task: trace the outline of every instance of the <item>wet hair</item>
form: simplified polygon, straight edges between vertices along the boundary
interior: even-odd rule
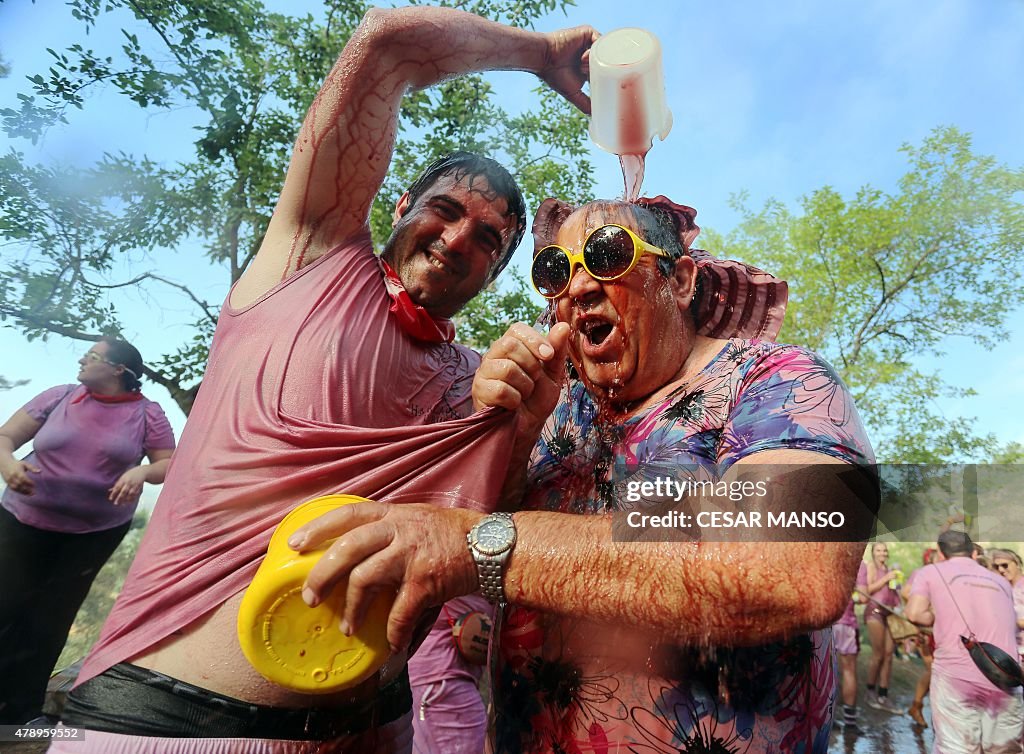
[[[506,169],[493,159],[467,151],[455,151],[433,161],[408,189],[410,209],[421,195],[435,184],[442,176],[450,174],[457,182],[467,178],[470,190],[474,190],[473,182],[479,177],[485,178],[490,188],[486,192],[477,187],[481,194],[490,201],[500,197],[505,199],[507,206],[507,214],[516,217],[515,230],[506,248],[500,253],[488,276],[488,282],[492,282],[506,266],[523,238],[526,228],[526,211],[524,197],[516,181]]]
[[[125,370],[121,375],[123,389],[131,392],[137,392],[141,390],[141,380],[143,372],[143,362],[140,352],[131,344],[125,340],[110,336],[106,336],[99,339],[99,343],[105,343],[108,347],[107,360],[117,365],[123,366]]]
[[[671,258],[658,257],[656,261],[657,269],[667,278],[673,274],[676,261],[688,252],[681,241],[677,227],[668,213],[662,209],[655,207],[646,207],[619,200],[596,200],[585,205],[577,210],[584,213],[585,224],[589,224],[592,214],[626,212],[633,218],[633,229],[645,241],[667,252]],[[690,311],[696,323],[703,289],[701,275],[696,276],[693,300],[690,305]]]
[[[942,554],[947,559],[954,556],[972,556],[974,549],[974,544],[969,535],[964,532],[950,530],[941,533],[937,540],[938,547]]]
[[[622,201],[598,200],[589,203],[579,209],[584,213],[585,222],[589,225],[591,216],[598,213],[627,213],[632,217],[634,229],[643,240],[667,252],[671,259],[659,257],[657,261],[658,268],[666,277],[672,274],[676,260],[686,253],[672,222],[667,213],[660,209],[643,207],[639,205]]]

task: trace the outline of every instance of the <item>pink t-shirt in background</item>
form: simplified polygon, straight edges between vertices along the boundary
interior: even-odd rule
[[[917,571],[911,589],[911,596],[920,595],[928,599],[935,615],[934,635],[936,644],[933,672],[977,686],[998,691],[984,676],[972,660],[960,637],[970,634],[964,618],[980,641],[988,642],[1013,655],[1016,651],[1014,610],[1009,581],[985,569],[969,557],[954,557],[946,561],[926,566]]]
[[[483,666],[471,664],[458,653],[453,634],[454,622],[465,613],[475,611],[484,613],[493,624],[495,607],[478,594],[471,594],[451,600],[445,604],[426,638],[409,660],[410,679],[413,686],[451,680],[476,683],[482,675]]]
[[[1020,576],[1013,586],[1012,591],[1016,616],[1018,621],[1024,620],[1024,576]],[[1024,628],[1018,627],[1016,631],[1018,650],[1023,663],[1024,661]]]
[[[892,607],[897,607],[900,603],[900,599],[898,593],[890,587],[888,581],[880,589],[868,595],[874,600],[882,605]],[[867,587],[870,582],[875,581],[885,575],[891,573],[894,569],[889,568],[888,566],[880,570],[874,567],[875,573],[873,579],[867,564],[865,561],[864,577],[862,581],[858,575],[858,586],[864,587],[863,591],[867,592]]]
[[[115,403],[104,403],[88,397],[86,386],[69,384],[50,388],[28,402],[22,409],[42,425],[33,439],[33,450],[24,460],[40,469],[40,473],[29,473],[35,484],[33,495],[24,495],[7,488],[1,504],[22,523],[43,530],[76,534],[103,531],[121,526],[132,519],[137,504],[114,505],[108,498],[110,489],[125,471],[140,464],[147,453],[157,450],[169,450],[175,447],[173,432],[159,404],[147,399]]]
[[[330,493],[346,493],[389,502],[420,502],[488,510],[496,506],[514,435],[514,414],[494,408],[460,420],[471,404],[470,388],[479,357],[469,349],[444,343],[430,344],[412,340],[396,323],[367,230],[276,286],[254,304],[238,311],[225,302],[212,345],[208,368],[141,548],[98,642],[79,675],[79,683],[135,655],[217,607],[248,586],[263,557],[272,532],[288,512],[307,500]]]
[[[857,628],[857,621],[855,611],[855,604],[852,598],[847,605],[846,609],[837,624],[845,625]],[[863,587],[866,583],[866,574],[867,564],[862,560],[859,565],[855,585],[859,588]]]

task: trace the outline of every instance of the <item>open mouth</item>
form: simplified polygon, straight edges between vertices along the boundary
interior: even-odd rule
[[[435,242],[426,246],[423,250],[423,252],[431,266],[448,275],[456,275],[460,274],[459,266],[454,256],[450,256],[447,248],[441,243]]]
[[[597,319],[590,319],[580,322],[580,330],[591,346],[600,346],[612,332],[613,328],[613,324]]]
[[[434,256],[429,252],[427,252],[427,258],[430,264],[436,268],[444,272],[450,272],[450,268]]]

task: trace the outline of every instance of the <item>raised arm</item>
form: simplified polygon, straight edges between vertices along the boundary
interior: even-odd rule
[[[935,621],[935,615],[929,600],[925,595],[915,593],[910,596],[904,613],[905,617],[913,623],[920,626],[933,626]]]
[[[497,340],[486,353],[475,375],[472,390],[475,410],[496,406],[517,412],[517,431],[502,495],[502,508],[514,511],[525,493],[528,460],[544,424],[557,402],[564,377],[570,328],[566,323],[557,323],[546,336],[524,323],[514,323],[506,334]]]
[[[426,87],[460,74],[488,70],[521,70],[534,72],[581,109],[589,110],[589,100],[580,91],[585,78],[585,55],[597,34],[587,26],[546,34],[505,26],[468,13],[447,8],[417,7],[390,10],[370,9],[356,29],[311,106],[297,139],[283,190],[260,251],[232,293],[232,305],[243,307],[292,274],[364,228],[373,199],[381,187],[392,156],[401,99],[409,89]]]
[[[879,576],[874,562],[868,564],[868,583],[866,588],[869,595],[873,595],[885,587],[891,579],[890,574],[886,573]]]

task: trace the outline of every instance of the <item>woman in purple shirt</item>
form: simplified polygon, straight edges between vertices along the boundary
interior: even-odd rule
[[[0,508],[0,724],[22,724],[40,714],[48,677],[62,649],[75,616],[96,575],[128,531],[144,482],[162,484],[174,446],[173,432],[160,406],[139,393],[142,362],[139,352],[125,341],[104,337],[79,360],[78,384],[49,388],[16,412],[0,429],[0,474],[7,485]],[[13,452],[32,439],[34,451],[19,461]]]

